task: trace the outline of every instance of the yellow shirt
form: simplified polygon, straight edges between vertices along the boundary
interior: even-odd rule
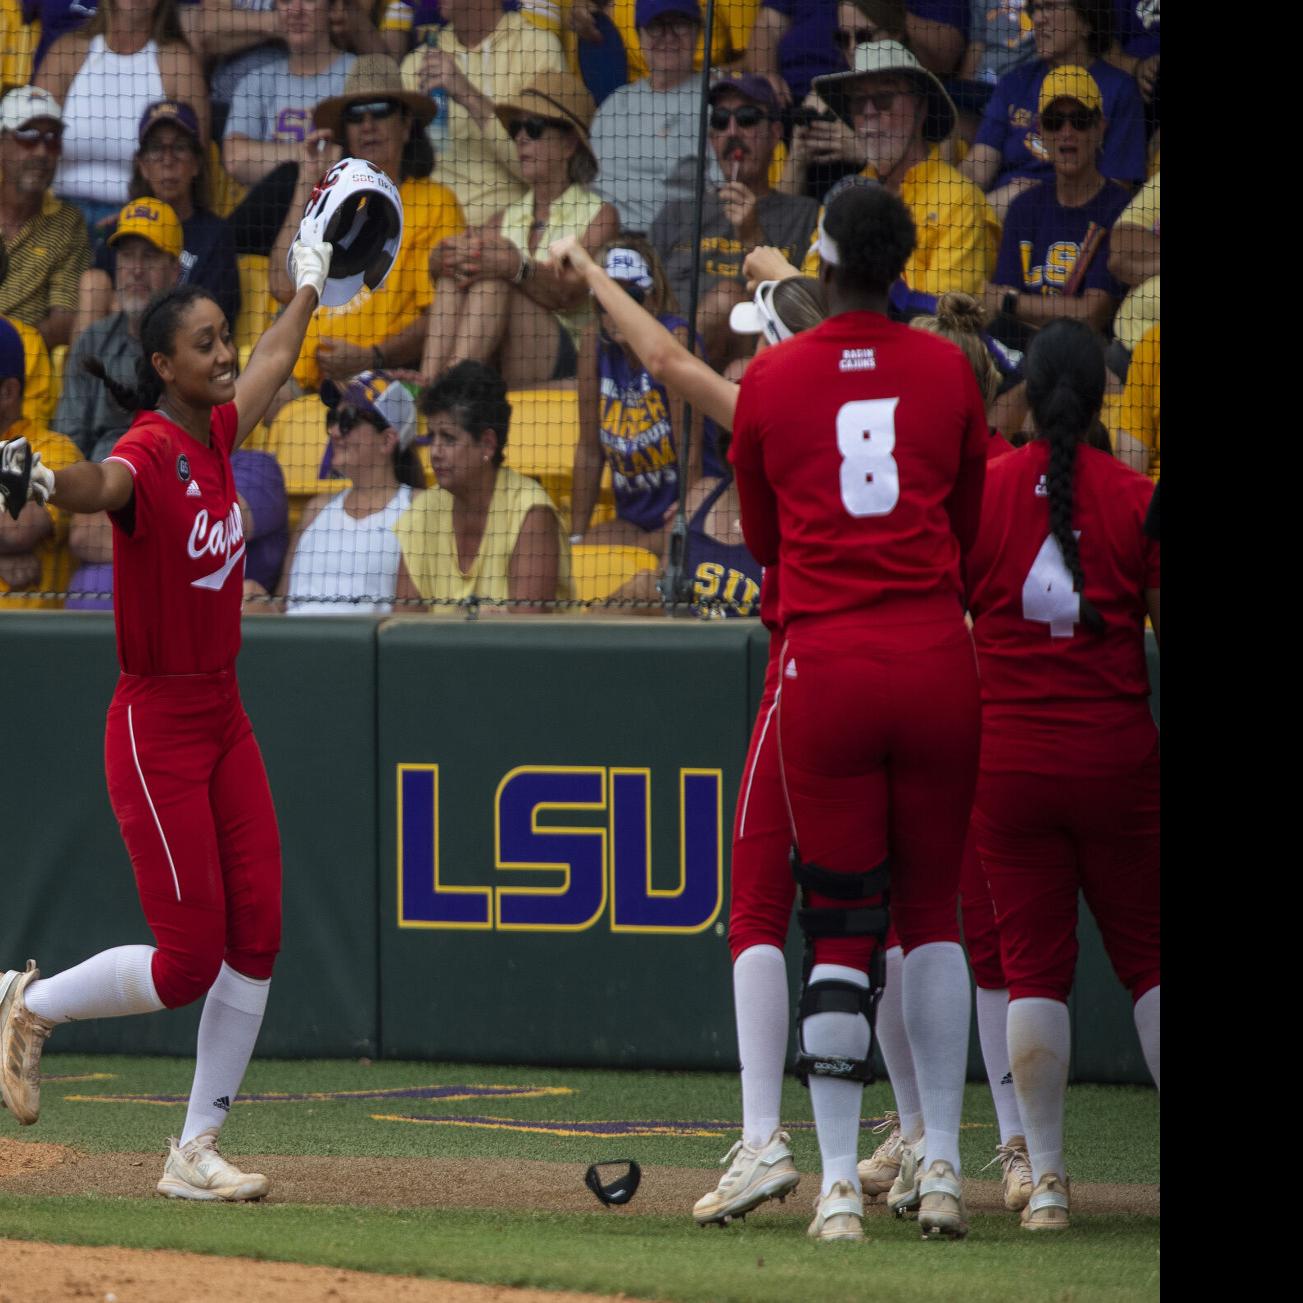
[[[904,280],[912,290],[937,296],[952,289],[980,297],[995,268],[1001,230],[999,219],[979,188],[950,165],[930,156],[910,168],[902,179],[900,195],[914,219],[917,234],[915,250],[904,267]],[[817,276],[820,261],[814,240],[801,269],[806,275]],[[867,167],[862,175],[873,178],[873,170]]]
[[[1145,183],[1126,206],[1116,221],[1115,226],[1131,225],[1140,227],[1152,233],[1158,233],[1160,222],[1160,176],[1156,174]]]
[[[480,549],[468,572],[461,571],[453,526],[453,496],[437,486],[419,495],[394,528],[408,572],[423,599],[451,604],[476,595],[481,601],[505,601],[509,596],[509,573],[511,560],[527,513],[535,507],[545,507],[555,520],[559,552],[556,599],[564,600],[572,597],[569,545],[558,510],[539,483],[504,466],[499,468]],[[435,606],[435,614],[462,616],[463,612],[453,605]]]
[[[23,343],[25,358],[25,369],[22,414],[23,418],[39,428],[47,426],[54,416],[55,402],[52,386],[53,371],[49,352],[41,335],[33,326],[11,317],[5,317],[18,333]]]
[[[539,239],[533,257],[536,262],[550,262],[549,247],[555,241],[570,235],[580,239],[599,213],[603,201],[596,193],[579,184],[573,184],[550,205],[546,226]],[[499,232],[523,252],[529,252],[529,237],[534,214],[532,194],[527,193],[524,197],[511,205],[503,212]],[[590,297],[579,308],[554,313],[578,347],[580,335],[595,317]]]
[[[336,307],[319,307],[312,317],[293,377],[304,389],[317,390],[322,378],[317,364],[316,348],[324,337],[370,348],[403,330],[433,302],[434,288],[429,275],[429,252],[440,241],[465,229],[465,222],[454,196],[448,189],[427,179],[414,178],[404,181],[399,188],[404,210],[404,232],[398,259],[382,286],[374,293],[364,287],[346,304]]]
[[[436,119],[428,130],[437,157],[431,179],[453,190],[469,225],[478,227],[525,192],[515,148],[495,115],[481,128],[460,104],[448,99],[446,124]],[[469,49],[459,42],[449,24],[437,32],[437,49],[453,54],[459,68],[480,93],[495,103],[516,95],[544,70],[565,71],[565,58],[559,37],[537,26],[521,13],[505,14],[493,31],[477,48]],[[417,47],[402,62],[403,80],[408,89],[420,92],[424,47]]]
[[[761,0],[716,0],[712,53],[712,63],[717,66],[731,62],[747,50]],[[612,0],[606,12],[623,40],[627,58],[628,78],[630,82],[649,76],[649,71],[643,56],[639,34],[635,24],[636,0]],[[703,38],[699,37],[694,66],[701,69]]]
[[[1161,319],[1160,276],[1156,275],[1131,288],[1119,309],[1113,325],[1114,335],[1129,349],[1135,351],[1146,332]],[[1153,234],[1158,234],[1160,223],[1160,177],[1156,174],[1142,186],[1117,219],[1115,228],[1127,225],[1138,227]]]
[[[34,587],[37,591],[66,593],[72,569],[72,559],[67,546],[71,513],[54,507],[45,507],[54,524],[53,532],[36,545],[34,552],[40,562],[41,573]],[[5,440],[26,436],[33,451],[40,454],[42,463],[54,472],[84,459],[75,444],[65,436],[36,425],[24,417],[13,423],[2,435]],[[0,612],[18,609],[62,609],[63,598],[33,598],[0,599]],[[13,591],[4,580],[0,580],[0,592],[7,593]]]
[[[1150,453],[1148,472],[1151,478],[1158,479],[1160,469],[1160,326],[1156,324],[1147,331],[1132,354],[1118,413],[1118,430],[1148,449]]]

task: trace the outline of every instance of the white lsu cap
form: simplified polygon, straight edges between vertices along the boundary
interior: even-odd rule
[[[46,90],[30,85],[24,85],[9,91],[0,102],[0,131],[16,130],[37,119],[50,119],[62,123],[63,113],[58,101]]]
[[[746,335],[763,334],[769,344],[774,345],[792,337],[793,333],[782,320],[773,306],[773,293],[780,281],[770,280],[759,283],[752,301],[735,304],[730,313],[729,324],[734,333]]]

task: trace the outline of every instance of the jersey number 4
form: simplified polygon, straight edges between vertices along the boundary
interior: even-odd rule
[[[840,479],[841,498],[849,514],[856,517],[881,516],[891,512],[899,501],[900,490],[898,465],[893,455],[896,441],[894,417],[899,398],[851,401],[838,410],[836,418],[838,448],[841,454]]]
[[[1066,566],[1058,540],[1051,534],[1045,538],[1025,579],[1022,590],[1023,616],[1030,621],[1048,624],[1051,638],[1072,637],[1080,617],[1080,595],[1074,590],[1072,577]]]

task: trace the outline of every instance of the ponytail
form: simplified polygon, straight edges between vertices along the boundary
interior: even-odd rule
[[[1050,445],[1046,481],[1050,530],[1057,542],[1079,598],[1081,621],[1096,633],[1104,628],[1102,616],[1084,594],[1085,580],[1077,539],[1072,527],[1075,512],[1074,481],[1078,444],[1089,439],[1096,425],[1104,394],[1105,374],[1103,354],[1095,334],[1083,323],[1061,319],[1045,327],[1033,340],[1027,359],[1027,395],[1038,433]]]
[[[82,369],[103,383],[116,403],[129,413],[152,410],[158,406],[165,387],[152,362],[153,355],[159,351],[169,356],[174,348],[176,332],[182,315],[197,300],[214,298],[209,291],[197,285],[187,284],[155,294],[140,317],[139,334],[142,354],[137,363],[134,388],[110,376],[99,357],[84,357],[81,361]]]

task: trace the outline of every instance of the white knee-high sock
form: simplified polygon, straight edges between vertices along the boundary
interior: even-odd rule
[[[221,1129],[237,1094],[256,1042],[266,1005],[270,981],[247,978],[223,963],[217,978],[206,996],[199,1027],[195,1074],[181,1141],[183,1145],[206,1129]]]
[[[860,1185],[857,1170],[857,1151],[863,1083],[810,1074],[809,1088],[822,1161],[821,1194],[827,1194],[835,1182],[848,1181],[858,1192]],[[870,1038],[867,1019],[861,1014],[832,1012],[810,1015],[802,1027],[805,1048],[810,1054],[857,1058],[867,1056]],[[814,964],[808,984],[824,981],[841,981],[868,989],[868,973],[836,964]]]
[[[916,1140],[923,1132],[923,1118],[913,1060],[904,1020],[902,993],[903,979],[903,950],[899,945],[886,950],[885,988],[878,1007],[875,1028],[878,1042],[893,1091],[902,1134],[906,1141]]]
[[[1044,1174],[1051,1172],[1066,1177],[1063,1150],[1063,1115],[1071,1045],[1069,1012],[1065,1002],[1039,997],[1012,999],[1008,1009],[1008,1045],[1020,1113],[1024,1125],[1034,1182],[1038,1183]]]
[[[926,1162],[946,1160],[958,1175],[960,1171],[958,1136],[962,1112],[970,1016],[969,967],[962,947],[953,941],[920,945],[905,956],[903,966],[903,1007],[924,1119]]]
[[[978,987],[976,991],[976,1014],[982,1054],[996,1113],[1001,1145],[1007,1143],[1011,1137],[1024,1135],[1010,1066],[1007,1029],[1008,989],[986,989]]]
[[[164,1006],[155,989],[152,974],[153,946],[129,945],[106,950],[61,973],[33,982],[24,994],[25,1003],[32,1012],[55,1023],[160,1011]]]
[[[1142,1049],[1142,1053],[1156,1086],[1161,1090],[1160,1077],[1160,986],[1154,986],[1134,1004],[1133,1014]]]
[[[753,1148],[762,1148],[779,1125],[783,1074],[789,1027],[789,1000],[785,959],[782,950],[770,944],[749,947],[736,958],[733,969],[736,1022],[741,1070],[744,1143]]]

